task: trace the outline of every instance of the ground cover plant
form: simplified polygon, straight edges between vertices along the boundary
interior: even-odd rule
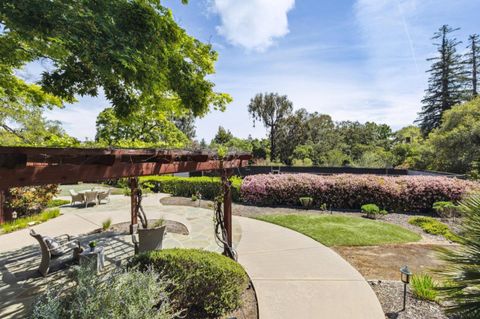
[[[409,219],[409,223],[413,225],[419,226],[421,228],[427,233],[434,235],[439,235],[443,236],[447,239],[454,242],[458,242],[460,240],[458,236],[451,231],[449,227],[445,224],[431,217],[419,216],[421,217],[413,217]]]
[[[336,209],[360,209],[363,204],[374,203],[387,210],[394,212],[416,212],[431,211],[433,203],[440,201],[458,201],[471,191],[480,189],[480,184],[474,182],[444,177],[418,176],[403,176],[398,177],[367,175],[352,175],[346,174],[325,176],[310,174],[259,174],[245,177],[241,187],[241,195],[243,200],[248,203],[258,205],[279,205],[298,206],[298,197],[307,196],[313,197],[315,206],[325,203],[329,207]]]
[[[265,215],[256,217],[257,219],[273,223],[296,231],[308,236],[321,243],[327,246],[362,246],[413,242],[421,240],[421,236],[415,233],[396,225],[357,217],[330,215],[288,214],[290,215]]]
[[[11,232],[28,227],[30,223],[41,223],[56,217],[60,215],[60,209],[48,209],[38,214],[25,217],[21,217],[11,221],[3,223],[0,226],[3,233],[7,233]]]
[[[131,266],[138,265],[141,270],[151,267],[167,278],[173,280],[175,284],[169,285],[168,290],[171,295],[172,302],[176,310],[185,310],[188,318],[217,318],[239,308],[241,300],[241,295],[248,285],[248,278],[242,267],[231,259],[216,253],[194,249],[165,249],[158,251],[151,251],[134,257]]]
[[[137,270],[121,271],[115,271],[105,276],[98,276],[92,266],[88,266],[76,267],[73,276],[75,286],[61,290],[49,290],[35,304],[30,318],[35,319],[60,318],[85,319],[96,318],[137,318],[168,319],[175,318],[176,314],[172,309],[166,289],[167,284],[158,273],[149,270],[142,272]]]

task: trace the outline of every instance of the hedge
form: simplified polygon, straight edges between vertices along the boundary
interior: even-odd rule
[[[373,203],[386,210],[398,212],[421,212],[431,210],[434,202],[441,201],[458,201],[466,194],[475,190],[480,190],[480,185],[474,182],[444,177],[418,176],[404,176],[398,177],[367,175],[354,175],[346,174],[325,176],[309,174],[262,174],[245,177],[241,187],[241,198],[248,203],[258,205],[278,205],[297,206],[300,197],[308,196],[313,198],[315,207],[324,204],[335,209],[360,209],[363,204]]]
[[[168,290],[173,304],[176,310],[187,310],[187,318],[218,318],[238,308],[241,304],[241,297],[249,282],[248,277],[242,267],[234,261],[217,253],[194,249],[166,249],[157,251],[151,251],[135,256],[130,263],[130,267],[137,267],[141,270],[152,269],[159,272],[163,277],[172,281]]]
[[[155,192],[169,193],[175,196],[190,197],[197,194],[199,192],[202,196],[203,199],[212,200],[217,196],[221,194],[221,181],[219,177],[191,177],[159,176],[149,176],[145,177],[141,177],[140,182],[143,188],[150,189]],[[242,179],[233,176],[232,181],[232,201],[240,201],[240,190]]]

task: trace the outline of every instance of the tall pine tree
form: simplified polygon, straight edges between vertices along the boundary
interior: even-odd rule
[[[467,87],[469,92],[468,95],[469,97],[474,98],[478,95],[478,79],[480,76],[480,37],[477,33],[469,36],[469,45],[466,47],[469,49],[466,55],[465,66],[466,64],[466,73],[468,81]]]
[[[433,39],[439,56],[427,59],[427,61],[433,61],[431,68],[427,71],[430,75],[428,84],[428,88],[422,102],[422,109],[417,120],[424,135],[426,135],[432,130],[440,125],[443,112],[449,109],[454,105],[462,102],[464,95],[464,89],[465,73],[461,55],[457,53],[456,46],[462,42],[449,35],[458,30],[452,28],[447,25],[443,25],[434,35]]]

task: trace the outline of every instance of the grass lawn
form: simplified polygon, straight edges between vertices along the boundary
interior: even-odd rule
[[[399,226],[379,221],[357,217],[341,216],[317,215],[292,214],[290,215],[267,215],[255,217],[258,219],[276,224],[296,231],[308,236],[321,243],[327,246],[362,246],[401,243],[419,241],[422,237],[418,234]]]

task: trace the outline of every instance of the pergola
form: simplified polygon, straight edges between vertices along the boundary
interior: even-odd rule
[[[200,171],[220,171],[223,182],[223,202],[224,224],[227,236],[226,241],[230,248],[232,244],[231,199],[230,185],[226,181],[235,169],[247,164],[252,155],[244,153],[230,153],[223,158],[219,158],[217,154],[208,152],[194,151],[150,149],[80,148],[48,148],[26,147],[0,147],[0,223],[10,220],[13,213],[6,207],[5,202],[9,194],[9,189],[13,187],[42,185],[49,184],[64,184],[82,182],[94,182],[128,177],[131,190],[131,233],[135,231],[138,226],[138,218],[139,208],[137,194],[139,189],[138,176],[156,175]]]

